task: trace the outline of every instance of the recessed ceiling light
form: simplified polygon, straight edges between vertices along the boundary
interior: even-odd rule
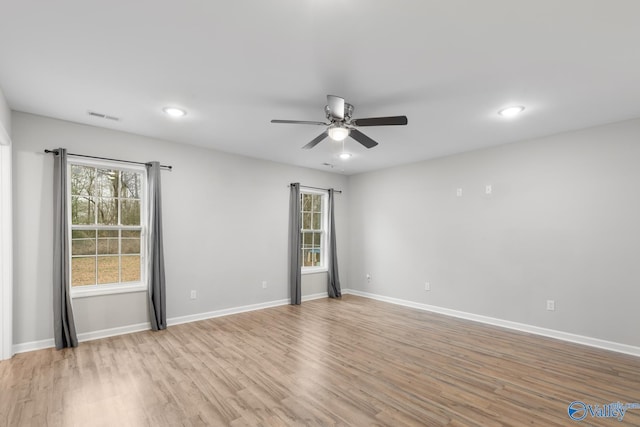
[[[499,110],[498,113],[500,116],[510,118],[510,117],[514,117],[521,113],[526,108],[523,106],[512,106]]]
[[[352,157],[352,154],[345,152],[344,152],[339,155],[340,159],[345,160],[346,160]]]
[[[162,109],[165,113],[173,117],[182,117],[186,115],[187,114],[185,110],[175,107],[166,107]]]

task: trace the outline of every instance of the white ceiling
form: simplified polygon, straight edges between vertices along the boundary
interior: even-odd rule
[[[356,173],[640,116],[640,1],[634,0],[465,0],[180,0],[114,0],[99,2],[87,0],[0,0],[0,85],[12,109],[302,166],[325,169],[324,162],[335,164],[334,172]],[[322,121],[327,94],[339,95],[355,106],[354,118],[407,114],[409,125],[360,129],[381,144],[370,151],[348,138],[345,148],[355,156],[346,162],[337,158],[342,146],[328,139],[310,151],[299,149],[323,130],[316,126],[270,124],[271,118]],[[526,105],[526,111],[515,120],[500,119],[496,110],[512,104]],[[189,114],[181,120],[168,118],[160,109],[168,104],[186,108]],[[90,117],[88,109],[122,118],[119,122]]]

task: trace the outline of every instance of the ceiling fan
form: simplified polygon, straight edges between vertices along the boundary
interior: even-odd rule
[[[335,141],[342,141],[348,136],[350,136],[368,149],[375,147],[378,143],[355,128],[357,127],[399,125],[407,125],[408,121],[406,116],[399,116],[368,118],[356,119],[352,118],[354,107],[350,104],[345,102],[343,98],[332,95],[327,95],[327,104],[324,109],[328,122],[312,121],[280,120],[271,120],[271,123],[302,124],[328,126],[325,131],[303,147],[303,149],[311,149],[328,136]]]

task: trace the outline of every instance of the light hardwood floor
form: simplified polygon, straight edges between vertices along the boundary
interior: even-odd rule
[[[83,343],[77,348],[58,351],[51,349],[16,355],[12,360],[0,362],[0,426],[242,426],[337,425],[360,426],[381,425],[483,426],[640,425],[640,409],[629,410],[621,421],[588,417],[579,422],[568,419],[567,406],[577,400],[592,404],[640,402],[640,358],[613,353],[348,295],[340,300],[318,300],[169,327],[166,331],[138,333]]]

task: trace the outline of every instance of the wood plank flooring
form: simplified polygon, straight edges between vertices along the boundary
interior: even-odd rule
[[[627,411],[622,421],[588,416],[579,423],[568,418],[567,407],[573,400],[592,404],[640,402],[640,358],[613,353],[348,295],[339,300],[324,299],[174,326],[162,332],[145,332],[82,343],[78,348],[59,351],[51,349],[16,355],[12,360],[0,362],[0,425],[5,426],[370,426],[503,426],[539,425],[544,426],[640,426],[640,408]]]

